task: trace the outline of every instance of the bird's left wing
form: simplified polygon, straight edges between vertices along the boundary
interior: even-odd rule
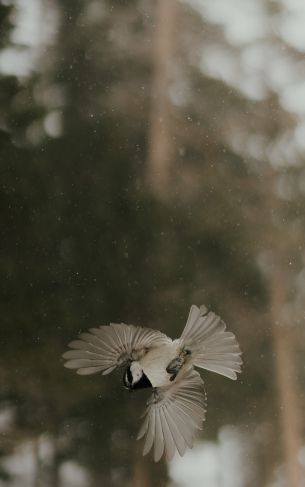
[[[190,369],[180,375],[172,385],[166,388],[156,388],[144,414],[145,418],[137,439],[139,439],[145,436],[145,441],[143,455],[147,454],[154,446],[154,461],[159,461],[165,451],[167,460],[173,459],[176,449],[182,457],[187,447],[192,448],[196,431],[202,428],[202,422],[205,418],[206,408],[206,396],[203,382],[198,372],[193,369]]]
[[[88,333],[83,333],[79,335],[78,340],[69,343],[70,350],[62,355],[67,361],[64,366],[70,369],[77,369],[77,373],[81,375],[88,375],[101,372],[105,375],[109,373],[116,368],[126,365],[131,360],[136,360],[146,353],[149,348],[162,345],[171,341],[166,335],[156,330],[128,325],[123,323],[119,324],[113,324],[90,329]]]

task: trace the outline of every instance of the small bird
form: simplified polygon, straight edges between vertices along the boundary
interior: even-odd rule
[[[165,452],[166,460],[171,460],[176,451],[183,457],[187,447],[192,448],[196,431],[202,429],[202,423],[205,419],[206,407],[206,397],[203,381],[194,367],[202,368],[222,375],[234,380],[238,377],[236,373],[241,372],[241,351],[233,333],[226,331],[226,326],[222,320],[205,306],[192,305],[186,325],[180,338],[173,340],[160,331],[122,323],[90,329],[88,333],[80,333],[79,339],[70,343],[69,347],[73,349],[66,352],[63,356],[67,361],[65,367],[76,370],[79,375],[88,375],[101,372],[105,375],[118,368],[125,367],[123,381],[126,388],[132,390],[152,388],[152,397],[147,403],[144,420],[137,438],[145,437],[143,456],[153,448],[154,460],[159,461]]]

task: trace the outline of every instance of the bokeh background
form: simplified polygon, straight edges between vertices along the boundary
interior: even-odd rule
[[[299,487],[305,485],[304,395],[305,363],[304,303],[305,287],[305,9],[304,0],[0,0],[0,249],[1,296],[0,411],[0,487],[202,487]],[[209,373],[203,373],[208,395],[208,416],[194,449],[182,458],[156,464],[141,455],[142,445],[135,439],[148,395],[146,390],[131,395],[122,388],[121,375],[81,377],[63,368],[61,355],[78,332],[96,325],[122,321],[160,329],[174,338],[180,336],[191,304],[204,303],[223,317],[240,341],[245,367],[237,383]]]

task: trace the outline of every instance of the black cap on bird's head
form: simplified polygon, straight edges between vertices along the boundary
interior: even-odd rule
[[[152,387],[151,383],[145,374],[142,368],[138,362],[134,361],[126,367],[123,378],[124,386],[130,390]]]

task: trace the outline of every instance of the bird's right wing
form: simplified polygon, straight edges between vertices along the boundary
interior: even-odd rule
[[[70,350],[62,355],[68,361],[63,365],[70,369],[77,369],[77,373],[81,375],[88,375],[100,372],[104,375],[109,373],[116,368],[126,365],[130,360],[136,360],[145,354],[149,348],[162,345],[172,340],[159,331],[120,323],[122,324],[112,324],[90,329],[88,333],[83,333],[79,335],[78,340],[69,343]]]
[[[187,447],[192,448],[196,431],[202,428],[202,422],[205,418],[206,408],[206,397],[203,382],[198,372],[189,368],[186,372],[181,372],[181,374],[172,385],[166,388],[156,388],[144,414],[145,418],[137,439],[139,439],[145,436],[145,441],[143,455],[147,454],[154,446],[154,461],[159,461],[165,451],[167,460],[171,460],[177,450],[182,457]]]

